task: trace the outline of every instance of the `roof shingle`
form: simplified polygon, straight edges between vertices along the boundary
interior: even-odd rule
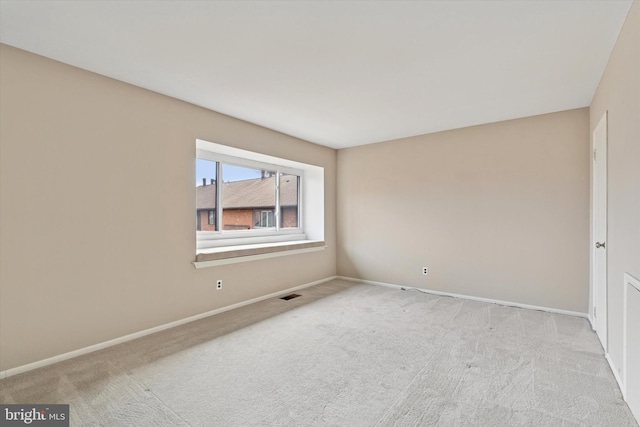
[[[223,209],[228,209],[271,208],[275,207],[275,177],[267,177],[247,180],[228,182],[223,183]],[[293,176],[286,175],[281,177],[280,187],[281,206],[297,206],[298,202],[297,179]],[[196,199],[197,209],[215,209],[216,201],[216,185],[215,180],[213,184],[196,187]]]

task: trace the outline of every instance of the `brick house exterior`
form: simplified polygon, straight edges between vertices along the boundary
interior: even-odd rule
[[[275,217],[275,176],[223,183],[223,197],[222,224],[223,230],[236,230],[260,228],[264,226],[275,226],[272,222]],[[213,179],[208,185],[203,179],[203,185],[196,186],[197,226],[197,231],[216,231],[215,219],[216,203],[216,183]],[[280,203],[282,228],[298,227],[298,185],[297,180],[291,176],[286,175],[281,177],[280,188]]]

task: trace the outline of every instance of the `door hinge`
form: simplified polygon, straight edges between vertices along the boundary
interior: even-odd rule
[[[594,311],[593,309],[594,314],[594,318],[597,318],[597,307],[594,306]]]
[[[593,158],[595,162],[597,158],[597,150],[594,149],[593,154]]]

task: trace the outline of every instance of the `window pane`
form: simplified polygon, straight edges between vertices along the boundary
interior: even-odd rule
[[[237,230],[270,227],[275,227],[275,221],[268,219],[268,213],[263,217],[262,212],[274,211],[275,207],[275,172],[231,165],[223,164],[222,175],[223,175],[222,202],[223,211],[222,218],[223,230]]]
[[[215,211],[216,197],[216,188],[217,162],[197,158],[196,161],[196,195],[197,231],[216,231]],[[210,212],[214,212],[213,221],[211,223],[211,216]]]
[[[299,177],[295,175],[281,173],[280,178],[280,228],[295,228],[299,227],[298,215],[299,195]]]
[[[267,211],[263,210],[262,212],[261,210],[260,223],[260,227],[274,227],[275,225],[274,219],[274,215],[273,211]]]

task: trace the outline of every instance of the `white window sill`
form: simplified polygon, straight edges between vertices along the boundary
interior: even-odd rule
[[[324,241],[300,240],[302,241],[293,241],[232,246],[204,249],[199,250],[193,263],[196,269],[202,268],[269,258],[323,250],[326,248]]]

